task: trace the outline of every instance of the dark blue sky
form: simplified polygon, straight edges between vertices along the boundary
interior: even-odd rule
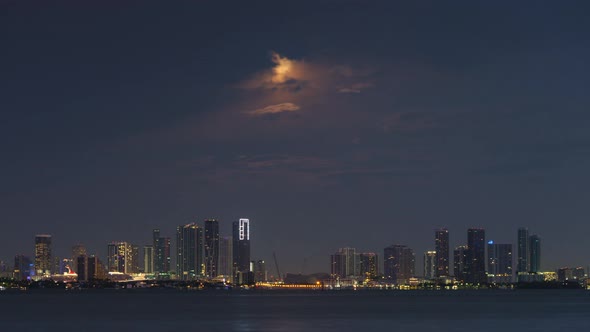
[[[382,253],[382,248],[395,242],[415,248],[420,265],[422,252],[434,247],[433,228],[443,226],[450,228],[452,245],[465,244],[467,227],[485,227],[490,240],[514,243],[518,226],[526,226],[543,238],[543,269],[566,265],[588,265],[586,238],[590,228],[590,116],[589,109],[590,45],[587,1],[507,1],[328,1],[264,2],[179,1],[175,2],[136,1],[64,2],[58,4],[0,0],[0,147],[2,166],[0,174],[0,259],[11,261],[15,253],[32,254],[35,233],[53,233],[56,253],[64,256],[75,242],[85,243],[91,252],[104,256],[107,242],[120,239],[146,245],[155,226],[171,237],[177,225],[213,217],[222,220],[222,230],[228,235],[230,222],[242,216],[252,219],[253,257],[270,260],[275,250],[286,272],[328,271],[328,255],[343,245]]]

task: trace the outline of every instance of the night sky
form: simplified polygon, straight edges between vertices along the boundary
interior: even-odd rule
[[[434,248],[434,228],[449,227],[452,247],[466,243],[467,227],[485,227],[488,239],[516,244],[516,228],[525,226],[543,239],[543,271],[567,265],[587,267],[590,226],[590,26],[588,1],[234,1],[159,1],[71,1],[53,5],[37,2],[0,0],[0,258],[11,263],[15,253],[33,254],[35,233],[52,233],[56,256],[69,255],[72,244],[83,242],[91,252],[105,258],[108,241],[128,241],[142,245],[150,243],[152,228],[161,228],[163,235],[174,237],[175,226],[209,218],[220,218],[222,232],[229,236],[231,222],[241,217],[251,218],[253,258],[271,261],[275,250],[283,272],[329,272],[329,255],[345,245],[379,253],[390,244],[407,244],[416,251],[417,272],[421,273],[422,252]]]

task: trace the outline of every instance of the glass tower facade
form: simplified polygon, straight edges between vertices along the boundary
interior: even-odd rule
[[[436,254],[435,259],[435,267],[436,265],[435,276],[438,277],[442,277],[449,276],[449,231],[443,228],[435,231],[435,250]]]
[[[235,282],[243,284],[253,282],[249,276],[251,274],[250,267],[250,220],[248,219],[242,218],[237,221],[233,222],[233,259],[234,275],[238,277]]]
[[[527,228],[519,228],[517,232],[517,240],[518,244],[517,255],[517,273],[524,273],[529,272],[530,268],[529,259],[530,255],[529,240],[529,233]]]
[[[220,242],[219,229],[219,222],[214,219],[206,219],[205,222],[205,237],[204,246],[205,264],[206,276],[212,278],[216,277],[219,275],[218,271]]]
[[[52,274],[52,235],[35,235],[35,260],[34,264],[35,268],[35,274],[40,277],[43,276],[48,276]]]
[[[372,278],[376,277],[379,273],[378,267],[379,265],[378,258],[378,254],[370,252],[368,253],[362,253],[359,255],[360,265],[360,276],[367,278]]]
[[[424,254],[424,278],[428,280],[431,280],[436,278],[437,276],[436,261],[436,251],[426,251]]]
[[[480,284],[487,283],[485,251],[485,230],[480,228],[468,229],[468,244],[467,267],[466,282],[473,284]]]
[[[454,253],[454,273],[455,279],[459,282],[466,282],[467,262],[468,250],[467,246],[460,246],[455,248]]]
[[[488,266],[487,270],[488,274],[488,281],[494,283],[508,283],[512,282],[513,267],[512,269],[513,262],[512,244],[499,244],[489,241],[488,244]]]
[[[170,272],[171,259],[170,256],[170,242],[171,242],[169,237],[160,237],[160,229],[154,229],[153,232],[154,261],[154,272],[157,274],[166,274]]]
[[[541,241],[540,237],[536,235],[529,236],[529,245],[530,255],[529,264],[530,266],[529,271],[535,273],[541,272]]]
[[[415,273],[415,255],[412,249],[404,245],[392,245],[384,249],[384,270],[385,278],[394,281],[398,284],[404,284],[408,282],[409,278],[414,277]]]
[[[204,272],[203,255],[203,229],[194,223],[191,224],[183,225],[177,227],[177,266],[176,270],[178,278],[184,280],[193,280],[198,276],[202,276]]]

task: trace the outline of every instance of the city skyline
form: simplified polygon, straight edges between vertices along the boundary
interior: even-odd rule
[[[196,228],[201,235],[194,235],[201,242],[197,245],[200,251],[200,263],[202,270],[198,275],[209,276],[206,263],[206,249],[205,226],[213,221],[216,225],[214,230],[218,229],[220,220],[207,218],[199,222],[195,222],[175,227],[173,233],[176,239],[173,244],[171,238],[163,235],[160,228],[151,229],[153,244],[142,245],[132,241],[107,241],[107,249],[104,254],[99,250],[89,250],[80,240],[68,249],[73,253],[83,249],[83,255],[90,255],[105,259],[105,269],[123,272],[138,271],[138,266],[145,267],[145,251],[148,246],[151,251],[154,272],[157,272],[158,265],[162,274],[168,265],[167,272],[177,272],[183,270],[179,265],[181,248],[177,245],[181,242],[179,229],[189,227]],[[391,246],[400,246],[410,248],[414,255],[414,276],[422,276],[426,272],[424,259],[427,252],[433,254],[434,273],[436,277],[442,277],[446,275],[437,275],[439,268],[435,247],[449,245],[449,260],[441,263],[449,265],[449,276],[456,277],[454,251],[463,246],[468,249],[470,241],[474,241],[474,236],[468,235],[475,231],[481,230],[485,233],[477,242],[485,247],[483,253],[480,248],[478,257],[483,257],[483,261],[477,269],[481,270],[483,265],[484,272],[489,272],[490,261],[489,251],[490,246],[498,244],[502,246],[499,241],[487,240],[484,228],[467,228],[467,237],[456,240],[457,245],[453,246],[454,241],[449,241],[453,233],[447,227],[441,228],[434,228],[435,236],[432,243],[426,250],[421,252],[414,249],[414,246],[403,241],[396,242]],[[528,227],[516,228],[517,232],[514,241],[504,241],[505,245],[510,245],[513,258],[511,269],[516,277],[519,272],[530,272],[555,271],[566,266],[588,266],[583,262],[568,262],[567,259],[553,267],[545,262],[545,249],[541,250],[541,243],[545,240],[536,234],[529,233]],[[35,242],[40,242],[41,248],[37,243],[32,254],[23,256],[30,258],[33,263],[41,259],[37,254],[40,247],[42,253],[47,251],[47,247],[44,243],[49,239],[49,255],[54,257],[69,258],[76,256],[75,254],[52,254],[54,250],[52,243],[54,235],[48,234],[35,235]],[[228,237],[221,232],[217,233],[218,241],[228,238],[233,239],[235,234],[238,238],[249,239],[250,233],[250,224],[249,219],[241,218],[237,221],[231,222],[231,230]],[[525,234],[526,252],[526,270],[520,271],[520,260],[518,252],[522,238],[521,234]],[[129,249],[117,249],[113,252],[119,250],[124,258],[122,262],[116,261],[121,266],[112,270],[110,261],[118,259],[111,254],[111,246],[122,246]],[[257,257],[250,252],[252,247],[249,242],[247,246],[249,253],[246,259],[241,263],[243,268],[251,262],[250,257],[259,260],[269,260],[272,253],[267,253]],[[359,255],[366,253],[373,254],[380,252],[383,248],[378,248],[378,245],[374,245],[375,250],[364,249],[356,247],[348,247]],[[126,256],[131,252],[135,254],[133,261],[134,267],[126,267],[126,261],[130,260]],[[320,272],[329,273],[333,268],[326,267],[316,270],[307,270],[308,273]],[[379,271],[383,272],[385,261],[379,259]],[[161,246],[162,257],[158,258],[157,246]],[[74,258],[70,267],[75,270],[77,262]],[[302,273],[301,269],[292,271],[285,271],[285,273]],[[321,259],[321,257],[309,257],[304,257],[305,260]],[[360,260],[353,269],[360,271]],[[12,262],[12,257],[1,261]],[[237,242],[232,239],[232,248]],[[216,262],[220,264],[219,253]],[[240,223],[245,223],[244,227],[239,227]],[[15,254],[15,257],[23,254],[19,252]],[[440,232],[444,234],[442,242]],[[541,252],[543,252],[543,260],[541,260]],[[483,280],[483,277],[478,277],[478,280]],[[54,266],[52,260],[49,265]],[[472,256],[466,259],[472,260]],[[158,260],[162,261],[159,266]],[[166,250],[168,254],[166,261]],[[233,251],[232,256],[237,251]]]
[[[301,272],[326,271],[326,256],[346,247],[382,255],[384,246],[402,242],[411,247],[419,261],[425,251],[434,250],[432,230],[444,227],[450,231],[449,254],[463,242],[467,228],[486,228],[486,238],[501,244],[512,243],[515,257],[518,251],[513,229],[525,226],[542,237],[543,266],[549,269],[586,264],[590,190],[590,122],[588,85],[590,49],[590,21],[585,16],[589,2],[444,1],[302,1],[281,3],[264,0],[253,3],[241,1],[174,2],[163,5],[154,1],[124,2],[10,1],[0,4],[0,30],[6,32],[0,54],[0,148],[3,168],[0,177],[0,221],[4,237],[0,244],[0,260],[9,261],[19,252],[32,258],[31,239],[38,234],[51,234],[55,256],[69,255],[72,245],[82,242],[90,252],[104,255],[105,242],[124,241],[140,246],[155,245],[148,233],[159,227],[163,241],[153,254],[169,250],[175,258],[176,227],[209,218],[219,220],[220,234],[231,234],[231,223],[244,215],[254,220],[251,256],[269,263],[275,252],[284,271]]]
[[[145,245],[141,254],[139,245],[121,241],[108,243],[105,262],[101,261],[99,255],[89,254],[85,246],[79,243],[71,246],[71,257],[52,256],[52,234],[40,234],[35,236],[35,255],[34,262],[24,255],[15,255],[13,275],[17,280],[29,279],[54,278],[58,280],[72,280],[72,276],[83,282],[94,279],[139,277],[160,280],[208,280],[212,282],[223,281],[240,285],[280,280],[287,275],[298,275],[290,272],[276,276],[268,272],[265,261],[251,256],[250,219],[241,218],[232,223],[232,237],[221,236],[217,232],[218,220],[205,219],[202,226],[192,223],[176,227],[176,246],[172,248],[169,237],[163,237],[160,229],[152,229],[153,245]],[[511,243],[497,243],[493,240],[486,240],[485,228],[467,228],[466,244],[453,249],[453,256],[446,259],[435,251],[425,251],[421,263],[412,248],[402,244],[389,245],[383,249],[383,260],[379,261],[379,254],[372,252],[361,252],[352,247],[340,248],[330,257],[328,288],[341,280],[347,285],[354,281],[370,287],[371,280],[400,285],[416,285],[420,282],[449,284],[453,283],[470,285],[524,283],[555,280],[564,281],[577,281],[586,279],[586,268],[578,264],[553,270],[545,268],[542,264],[542,238],[538,235],[529,235],[528,227],[517,228],[517,246],[520,251],[514,252],[515,246]],[[218,258],[212,266],[219,267],[219,273],[211,274],[211,267],[207,263],[207,242],[206,228],[219,239]],[[443,252],[447,252],[450,231],[446,228],[436,228],[433,245]],[[6,276],[6,262],[2,262],[2,275]],[[273,256],[276,270],[278,272],[278,261]],[[160,254],[156,255],[153,248],[159,248]],[[423,267],[422,272],[416,268],[420,263]],[[442,273],[449,265],[449,273]],[[170,255],[174,248],[177,255]]]

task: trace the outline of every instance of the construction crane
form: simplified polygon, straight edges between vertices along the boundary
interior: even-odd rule
[[[276,270],[277,274],[277,278],[279,281],[282,280],[279,268],[278,260],[277,259],[276,252],[273,251],[273,256]]]

